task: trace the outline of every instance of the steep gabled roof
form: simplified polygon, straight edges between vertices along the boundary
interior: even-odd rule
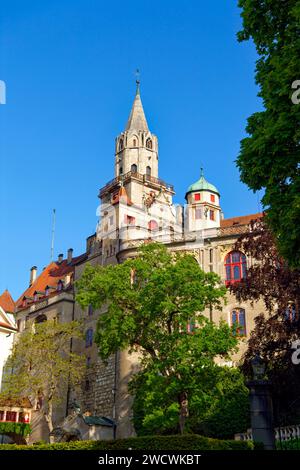
[[[0,305],[6,313],[14,313],[16,304],[15,303],[11,295],[7,289],[2,293],[2,294],[0,297]]]
[[[41,273],[36,279],[34,283],[29,287],[25,290],[19,298],[16,303],[17,308],[22,307],[23,299],[25,297],[29,298],[33,298],[35,292],[44,292],[47,286],[56,290],[59,281],[64,279],[68,274],[74,273],[75,265],[85,259],[87,255],[85,254],[73,258],[70,264],[68,264],[67,258],[60,263],[56,262],[51,262]]]

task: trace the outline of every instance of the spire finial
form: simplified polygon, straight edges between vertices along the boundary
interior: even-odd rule
[[[139,69],[136,69],[136,74],[135,72],[136,80],[136,95],[140,93],[140,73]]]
[[[204,177],[204,171],[203,166],[201,166],[200,171],[200,177]]]

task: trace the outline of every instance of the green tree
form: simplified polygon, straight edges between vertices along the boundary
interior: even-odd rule
[[[49,432],[53,431],[53,413],[55,405],[59,405],[67,393],[68,386],[77,386],[82,378],[85,365],[82,357],[71,351],[71,338],[83,338],[79,322],[60,323],[53,320],[49,320],[44,322],[28,326],[19,336],[13,347],[12,353],[6,364],[6,368],[13,372],[6,375],[2,396],[11,398],[28,396],[33,400],[38,400],[42,398],[41,410],[48,424]]]
[[[256,64],[256,82],[260,87],[259,95],[262,99],[264,110],[253,114],[248,120],[246,131],[250,135],[241,141],[241,150],[237,162],[242,181],[255,191],[264,189],[262,202],[266,211],[267,221],[275,237],[281,255],[286,258],[292,267],[300,267],[300,226],[298,222],[300,217],[300,89],[300,0],[239,0],[239,5],[242,9],[243,29],[238,35],[239,41],[253,39],[259,57]]]
[[[232,438],[235,433],[246,431],[250,424],[249,397],[248,390],[244,383],[244,377],[238,369],[230,367],[213,365],[208,375],[208,370],[200,370],[199,377],[192,369],[192,376],[188,378],[186,382],[189,392],[189,419],[186,424],[186,428],[190,432],[217,438]],[[147,370],[137,374],[131,384],[131,389],[134,394],[134,401],[133,408],[135,429],[138,435],[171,434],[178,432],[178,421],[177,380],[172,385],[167,377],[158,374],[153,370]]]
[[[177,402],[171,409],[179,416],[182,431],[188,412],[187,400],[192,389],[205,387],[216,372],[215,358],[228,358],[230,351],[237,346],[237,339],[232,330],[223,322],[217,325],[209,321],[203,313],[205,309],[211,306],[220,309],[227,290],[215,273],[205,273],[191,255],[178,253],[172,254],[163,245],[152,243],[140,247],[136,258],[115,266],[87,266],[81,278],[77,283],[78,292],[77,300],[83,307],[92,304],[95,309],[107,305],[106,313],[100,314],[95,340],[99,347],[99,354],[104,360],[117,351],[127,349],[131,352],[135,351],[139,353],[141,370],[146,373],[150,372],[158,383],[162,382],[168,393],[177,396]]]

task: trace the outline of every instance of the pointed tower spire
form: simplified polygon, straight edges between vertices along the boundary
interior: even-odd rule
[[[126,131],[132,130],[139,131],[149,131],[140,95],[140,82],[139,77],[136,80],[136,92],[134,101],[128,121],[126,127]]]

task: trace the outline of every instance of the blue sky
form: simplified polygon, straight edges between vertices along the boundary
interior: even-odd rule
[[[7,104],[0,106],[0,204],[1,216],[0,245],[1,249],[0,292],[8,287],[15,298],[28,286],[30,266],[37,265],[40,271],[50,261],[51,225],[52,208],[57,210],[55,256],[73,246],[75,256],[85,251],[85,238],[95,232],[98,189],[113,177],[114,138],[124,129],[135,93],[135,68],[141,69],[141,93],[149,127],[159,137],[160,153],[159,173],[162,178],[176,186],[175,202],[184,202],[185,189],[198,178],[203,163],[206,178],[219,188],[225,218],[259,211],[259,198],[242,185],[234,162],[239,152],[239,143],[243,136],[247,117],[261,107],[254,82],[255,50],[251,43],[237,43],[236,34],[241,25],[237,0],[216,0],[212,2],[201,0],[135,0],[107,2],[103,0],[53,0],[33,1],[2,0],[0,24],[0,79],[7,83]]]

